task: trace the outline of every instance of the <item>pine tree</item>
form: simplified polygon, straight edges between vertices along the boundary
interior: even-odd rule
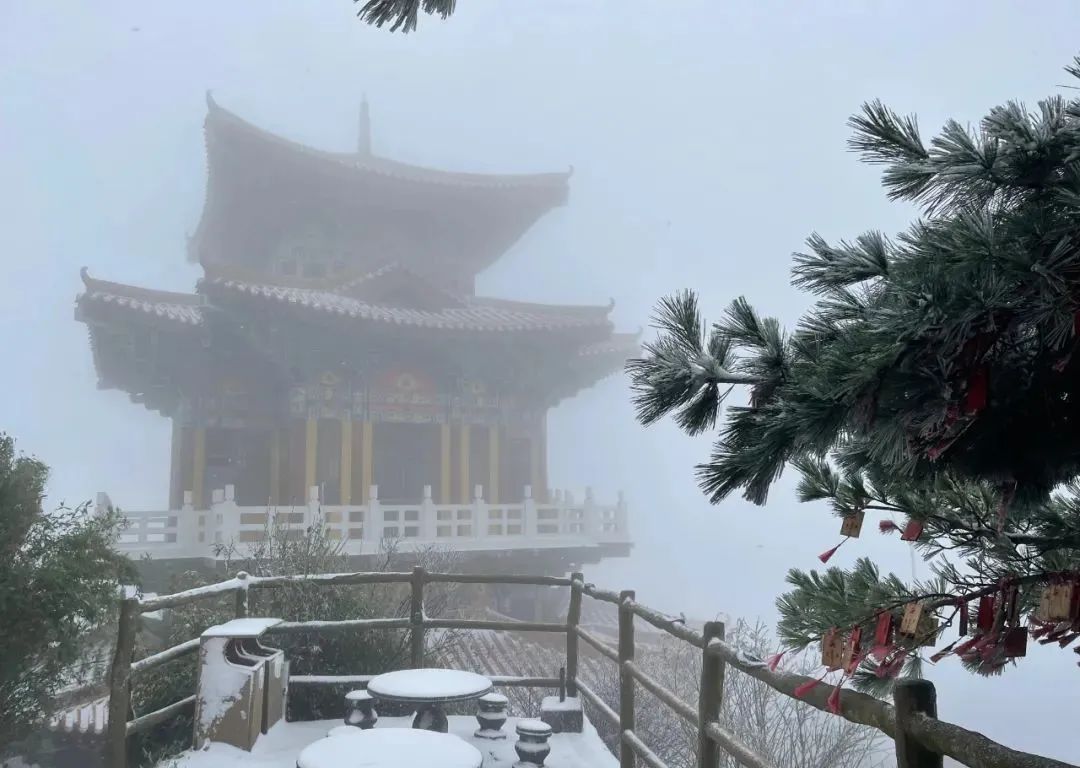
[[[935,576],[929,583],[908,584],[861,559],[852,570],[790,571],[791,591],[779,599],[781,638],[790,649],[841,636],[856,643],[844,657],[860,685],[871,688],[900,672],[918,673],[918,648],[936,641],[940,648],[962,629],[971,636],[944,648],[981,672],[995,672],[1022,652],[1027,635],[1019,619],[1037,608],[1031,635],[1068,645],[1080,632],[1080,442],[1080,163],[1080,101],[1053,96],[1031,111],[1015,101],[993,108],[974,130],[952,120],[926,146],[914,117],[902,117],[875,101],[851,119],[851,146],[866,162],[884,165],[883,184],[890,198],[920,205],[923,217],[894,239],[875,230],[836,245],[812,234],[806,252],[794,255],[793,284],[816,298],[790,333],[739,297],[707,331],[694,292],[684,292],[661,301],[653,323],[660,333],[628,367],[640,421],[647,426],[670,414],[688,435],[720,428],[712,456],[696,470],[701,486],[714,504],[737,491],[759,506],[788,463],[799,472],[801,501],[826,500],[851,535],[865,516],[881,516],[882,532],[899,531],[931,561]],[[749,405],[720,408],[734,386],[748,387]],[[1066,71],[1080,79],[1080,56]]]

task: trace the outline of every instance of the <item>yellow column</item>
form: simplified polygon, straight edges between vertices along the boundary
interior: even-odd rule
[[[184,446],[184,427],[173,418],[172,423],[172,431],[170,465],[170,484],[168,509],[173,510],[180,509],[183,502],[183,491],[189,489],[183,488],[184,480],[183,474],[184,464],[183,450]]]
[[[471,500],[469,461],[470,455],[470,429],[469,425],[464,423],[460,425],[459,440],[459,487],[460,497],[459,502],[463,504],[468,504]]]
[[[373,424],[369,421],[362,422],[362,461],[361,470],[362,492],[362,499],[364,503],[368,502],[369,491],[373,478]]]
[[[489,463],[488,480],[488,487],[485,492],[486,502],[493,504],[499,504],[499,425],[490,425],[488,439],[488,459]]]
[[[308,418],[306,424],[305,457],[305,474],[304,501],[306,502],[312,486],[316,485],[318,425],[318,420],[314,418]]]
[[[449,423],[440,424],[440,480],[439,503],[446,504],[451,503],[452,499],[451,447],[451,427]]]
[[[206,462],[206,432],[205,427],[196,427],[193,431],[193,470],[192,483],[193,501],[197,509],[205,509],[204,494],[204,482]]]
[[[341,460],[340,483],[340,503],[344,505],[351,504],[352,476],[352,422],[350,416],[342,417],[341,430]]]
[[[270,460],[270,482],[269,503],[271,507],[275,507],[279,504],[280,484],[281,446],[281,431],[276,428],[271,431]]]

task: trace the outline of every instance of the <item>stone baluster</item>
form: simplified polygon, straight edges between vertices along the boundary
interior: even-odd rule
[[[478,710],[476,717],[480,727],[474,734],[476,738],[492,740],[503,740],[507,738],[507,734],[501,730],[507,719],[508,698],[503,694],[490,693],[481,697],[478,702]]]
[[[624,539],[628,539],[630,535],[628,521],[628,508],[623,491],[619,491],[617,498],[617,502],[615,514],[615,522],[617,537]]]
[[[517,723],[516,730],[519,737],[514,749],[520,759],[513,764],[513,768],[543,768],[545,759],[550,755],[551,748],[548,742],[552,732],[552,727],[540,720],[522,720]]]
[[[365,690],[352,690],[345,695],[345,705],[346,709],[344,721],[345,725],[352,726],[365,730],[374,728],[378,718],[373,696]]]
[[[383,534],[383,521],[382,512],[378,497],[378,484],[369,486],[368,504],[365,513],[363,536],[364,542],[371,542],[377,544],[381,541]]]
[[[304,525],[308,526],[314,523],[320,517],[320,488],[316,484],[308,488],[307,506],[305,512]]]
[[[590,539],[595,539],[599,537],[601,525],[600,518],[600,511],[596,504],[592,487],[586,487],[585,496],[581,523],[582,527],[581,535]]]
[[[477,483],[474,487],[472,507],[473,529],[473,536],[479,538],[487,536],[488,528],[487,509],[487,505],[484,500],[483,486]]]
[[[420,508],[419,514],[420,518],[419,523],[420,530],[419,535],[421,539],[430,541],[436,539],[437,529],[437,513],[436,506],[432,497],[432,485],[425,485],[423,488],[423,497]]]
[[[523,507],[522,516],[523,534],[527,537],[535,537],[537,534],[537,514],[535,502],[532,495],[532,486],[526,485],[523,492]]]
[[[227,499],[225,489],[212,490],[210,516],[215,526],[214,543],[227,544],[239,539],[239,515],[234,495],[233,498]]]

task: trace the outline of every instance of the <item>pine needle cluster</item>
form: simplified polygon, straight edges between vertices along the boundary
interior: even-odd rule
[[[853,569],[788,575],[793,590],[780,599],[780,635],[789,647],[805,647],[833,627],[849,627],[914,600],[952,601],[1008,581],[1022,585],[1021,601],[1031,608],[1047,578],[1080,569],[1080,291],[1080,100],[1052,96],[1031,109],[1015,101],[994,108],[973,128],[952,120],[927,144],[916,121],[873,101],[852,118],[850,147],[866,162],[883,166],[883,185],[890,199],[919,205],[922,217],[895,238],[875,230],[835,244],[814,233],[794,259],[793,284],[815,298],[793,330],[759,314],[745,298],[735,299],[718,322],[706,326],[693,291],[663,299],[653,322],[659,334],[628,367],[639,420],[646,426],[670,415],[688,435],[719,429],[711,457],[696,469],[700,485],[714,504],[737,492],[760,506],[787,465],[799,471],[801,501],[827,501],[834,515],[880,515],[884,531],[918,521],[923,529],[914,544],[935,566],[933,583],[907,584],[861,559]],[[721,409],[734,386],[748,387],[749,404]],[[943,634],[951,617],[936,604]],[[1066,70],[1080,79],[1080,56]]]

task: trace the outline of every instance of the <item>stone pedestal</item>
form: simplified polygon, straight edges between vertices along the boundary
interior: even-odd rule
[[[495,740],[502,740],[508,737],[501,729],[507,720],[507,714],[508,698],[502,694],[490,693],[478,699],[478,711],[476,717],[480,727],[473,735],[477,738]]]
[[[345,695],[345,705],[346,709],[344,721],[347,726],[354,726],[366,730],[374,728],[378,718],[374,705],[374,698],[365,690],[354,690]]]
[[[550,726],[553,733],[582,733],[584,720],[581,700],[576,697],[566,697],[563,701],[557,696],[549,696],[543,698],[541,706],[541,720]]]
[[[545,759],[550,755],[551,748],[548,742],[552,732],[551,728],[547,723],[537,720],[522,720],[517,723],[516,730],[519,737],[514,749],[520,759],[513,764],[513,768],[543,768]]]

